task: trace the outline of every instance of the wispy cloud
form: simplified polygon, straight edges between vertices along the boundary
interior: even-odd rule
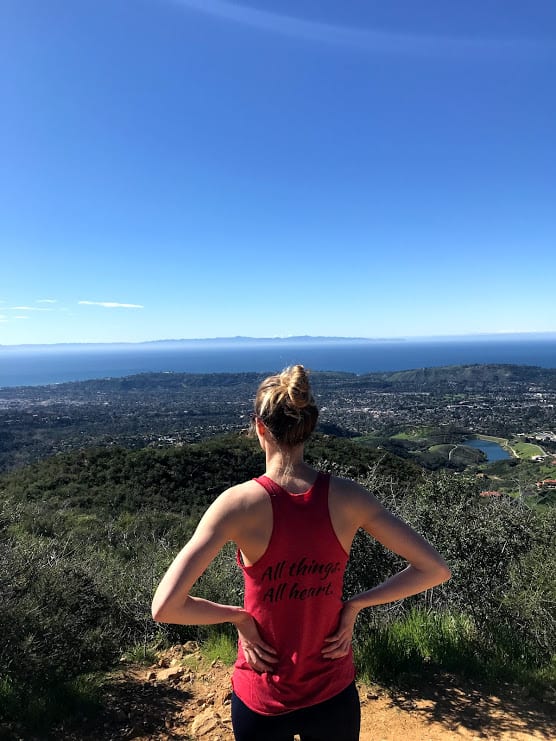
[[[138,309],[142,309],[145,307],[143,305],[127,303],[113,302],[109,302],[89,301],[83,300],[78,302],[79,305],[100,306],[106,308],[119,308]]]
[[[12,310],[22,311],[43,312],[49,312],[53,310],[50,308],[39,307],[25,306],[13,306],[9,308]]]
[[[37,300],[36,303],[49,304],[54,304],[58,302],[56,299],[39,299],[41,300]]]
[[[348,27],[301,19],[291,16],[277,14],[251,7],[233,4],[224,0],[171,0],[175,3],[192,10],[240,24],[286,36],[305,39],[311,41],[354,48],[366,52],[433,56],[449,54],[470,53],[515,52],[520,49],[529,50],[543,48],[543,43],[521,39],[499,39],[437,36],[414,34],[407,34]]]
[[[18,315],[17,315],[13,318],[16,320],[28,320],[29,318],[28,316]]]

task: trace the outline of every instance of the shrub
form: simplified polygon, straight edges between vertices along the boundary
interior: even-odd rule
[[[0,675],[30,690],[40,684],[61,682],[83,673],[106,667],[118,655],[118,637],[113,628],[119,618],[117,609],[110,596],[99,587],[83,567],[55,544],[38,540],[19,542],[5,540],[0,546],[4,567],[0,575],[0,590],[3,596],[3,608],[0,612],[0,633],[3,639],[0,645]]]

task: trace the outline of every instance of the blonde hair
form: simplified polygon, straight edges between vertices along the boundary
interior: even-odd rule
[[[285,368],[281,373],[266,378],[259,386],[255,400],[255,414],[260,418],[276,440],[281,445],[291,447],[304,443],[309,437],[315,428],[318,417],[318,411],[311,390],[307,371],[301,364]]]

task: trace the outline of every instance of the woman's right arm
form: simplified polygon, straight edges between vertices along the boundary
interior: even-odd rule
[[[196,625],[229,622],[236,622],[244,610],[240,607],[217,603],[191,596],[190,591],[197,579],[201,576],[229,538],[226,531],[226,522],[216,506],[208,509],[191,539],[178,554],[164,575],[155,593],[152,604],[152,616],[155,621],[167,623]]]
[[[190,595],[190,590],[224,545],[235,538],[238,525],[237,509],[234,505],[234,494],[229,491],[223,494],[211,505],[202,518],[192,538],[178,554],[163,577],[155,593],[152,604],[152,616],[155,621],[175,624],[204,625],[228,622],[234,624],[237,628],[247,662],[257,671],[268,671],[277,659],[275,650],[262,640],[255,622],[251,615],[241,607],[217,603]]]

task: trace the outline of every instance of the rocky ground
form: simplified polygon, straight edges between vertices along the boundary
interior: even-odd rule
[[[104,710],[101,715],[91,719],[83,718],[71,726],[58,728],[53,738],[69,741],[108,741],[122,739],[169,741],[173,740],[233,741],[230,717],[230,668],[217,659],[211,662],[203,658],[196,644],[191,642],[162,652],[157,664],[149,667],[126,663],[106,682]],[[549,692],[542,702],[529,696],[526,689],[504,684],[493,695],[480,686],[449,674],[432,674],[404,684],[405,689],[393,691],[377,686],[359,685],[362,704],[362,720],[361,741],[444,741],[482,739],[505,741],[547,740],[556,738],[556,705],[554,695]]]

